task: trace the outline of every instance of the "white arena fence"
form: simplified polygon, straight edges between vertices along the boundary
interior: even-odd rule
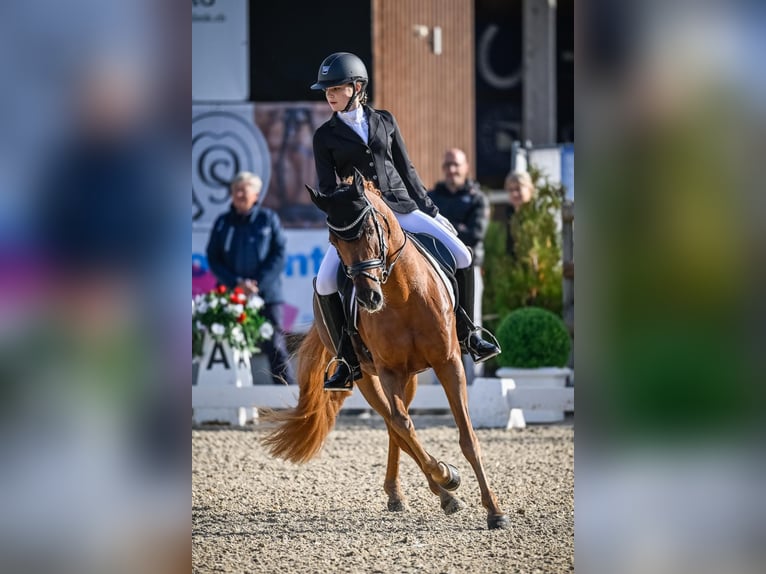
[[[254,357],[252,368],[248,357],[239,357],[227,347],[214,349],[210,346],[196,366],[198,373],[192,388],[193,424],[220,423],[241,426],[257,420],[259,408],[281,409],[293,407],[297,403],[299,390],[297,386],[277,385],[272,382],[266,359],[261,355]],[[564,420],[566,412],[574,412],[574,388],[572,384],[573,372],[569,369],[549,369],[525,371],[509,371],[501,369],[496,377],[478,377],[468,386],[469,412],[475,428],[522,428],[528,423],[554,423]],[[428,370],[418,375],[418,388],[409,410],[449,411],[449,406],[443,389],[436,379],[432,371]],[[364,410],[370,408],[359,391],[354,389],[353,394],[344,401],[342,409]]]

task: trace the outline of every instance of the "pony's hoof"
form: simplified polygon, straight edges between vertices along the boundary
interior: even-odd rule
[[[452,496],[451,498],[442,503],[441,507],[446,515],[454,514],[466,507],[466,504],[461,500]]]
[[[487,521],[488,527],[490,530],[495,529],[505,529],[509,527],[510,523],[505,513],[500,515],[492,515],[488,516]]]
[[[388,511],[395,512],[403,512],[406,508],[404,502],[400,500],[398,501],[389,501],[387,504]]]
[[[445,483],[441,487],[449,491],[456,491],[459,487],[461,483],[461,479],[458,470],[455,466],[447,463],[442,463],[446,468],[449,475],[449,480]]]

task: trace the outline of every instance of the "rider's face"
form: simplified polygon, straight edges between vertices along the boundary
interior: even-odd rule
[[[343,111],[354,93],[353,84],[343,84],[345,85],[335,86],[324,89],[326,99],[334,112]],[[354,109],[357,105],[353,105],[351,109]]]

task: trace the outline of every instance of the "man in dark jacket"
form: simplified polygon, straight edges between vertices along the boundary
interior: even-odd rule
[[[453,148],[446,151],[443,162],[444,180],[438,182],[432,190],[428,192],[429,197],[438,208],[440,213],[445,216],[456,229],[460,240],[472,249],[474,256],[474,266],[482,266],[484,257],[484,240],[489,224],[490,210],[488,198],[480,189],[478,183],[468,177],[469,165],[465,154],[461,149]]]
[[[282,309],[283,299],[281,274],[285,264],[286,238],[277,214],[271,210],[257,205],[262,185],[261,178],[249,172],[239,172],[230,184],[232,204],[230,210],[216,218],[207,247],[207,258],[211,270],[220,283],[231,289],[241,287],[248,296],[258,294],[266,302],[260,313],[275,327],[272,339],[262,342],[262,348],[269,358],[274,384],[295,384],[292,368],[289,361],[282,324],[283,314]]]
[[[428,194],[431,200],[437,207],[440,213],[446,217],[458,232],[459,239],[473,251],[473,269],[476,294],[474,300],[473,316],[475,325],[480,327],[482,316],[482,294],[483,290],[482,271],[484,256],[484,241],[490,220],[490,209],[488,197],[481,191],[477,182],[468,177],[469,165],[464,151],[457,148],[446,149],[442,166],[444,179],[438,182]],[[474,370],[476,374],[481,374],[481,364],[476,364]],[[466,362],[466,371],[470,378],[470,371]]]

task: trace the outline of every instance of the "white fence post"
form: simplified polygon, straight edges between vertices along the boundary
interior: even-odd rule
[[[197,383],[197,388],[228,389],[239,389],[253,386],[249,353],[232,349],[227,343],[206,337],[203,347],[203,354],[199,361]],[[230,406],[215,404],[209,406],[195,407],[193,402],[193,422],[197,424],[216,422],[223,422],[237,426],[242,426],[251,418],[257,417],[257,409],[247,408],[244,402],[240,405]]]

